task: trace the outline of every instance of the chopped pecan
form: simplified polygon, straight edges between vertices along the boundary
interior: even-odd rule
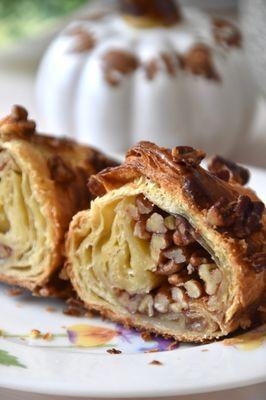
[[[190,257],[190,255],[188,249],[185,247],[180,247],[174,246],[164,251],[163,254],[165,258],[172,260],[177,264],[183,264],[188,262]]]
[[[202,183],[200,177],[199,179],[197,175],[190,173],[192,174],[187,174],[184,176],[183,183],[183,189],[187,196],[192,199],[192,200],[198,207],[203,208],[208,208],[210,205],[212,200],[204,184]]]
[[[126,209],[127,212],[130,217],[131,218],[135,221],[137,221],[141,218],[140,217],[138,210],[136,206],[132,204],[129,204]]]
[[[151,240],[150,246],[151,256],[153,259],[153,260],[157,262],[161,260],[160,259],[161,251],[167,248],[171,243],[171,234],[167,233],[163,234],[153,234]]]
[[[132,53],[127,51],[121,50],[110,50],[103,55],[102,59],[102,63],[104,75],[106,82],[112,86],[118,86],[122,78],[122,77],[133,73],[137,69],[139,65],[139,61],[137,57]]]
[[[177,263],[176,264],[174,260],[170,260],[164,263],[160,263],[157,268],[156,273],[160,275],[164,275],[168,276],[171,275],[171,276],[177,272],[178,272],[183,269],[183,264]]]
[[[141,219],[142,220],[137,221],[134,228],[134,236],[135,236],[143,240],[150,240],[151,238],[151,233],[146,230],[146,221]]]
[[[204,291],[202,286],[201,283],[193,279],[190,280],[184,283],[184,286],[186,290],[189,297],[195,299],[200,298],[202,295]]]
[[[195,242],[195,240],[193,234],[194,230],[187,220],[180,216],[176,216],[176,230],[173,235],[173,242],[178,246],[186,246],[190,244]]]
[[[158,293],[156,294],[154,300],[154,306],[155,310],[161,313],[165,313],[169,311],[168,310],[170,302],[168,298],[167,294],[158,292],[160,293]]]
[[[153,210],[154,206],[145,196],[141,194],[136,197],[136,205],[138,210],[140,214],[150,214]]]
[[[207,251],[202,248],[203,249],[199,249],[192,253],[189,262],[193,267],[196,267],[202,264],[210,263],[211,262],[211,258]]]
[[[242,41],[242,36],[240,31],[239,28],[230,21],[219,18],[214,18],[213,21],[213,33],[215,40],[218,44],[225,45],[231,47],[241,47]]]
[[[51,176],[51,178],[55,181],[59,183],[68,183],[73,180],[74,180],[75,176],[75,175],[72,169],[64,162],[60,156],[57,155],[51,156],[48,161],[48,166],[50,170]]]
[[[176,218],[172,215],[168,215],[168,216],[164,218],[164,224],[167,228],[167,229],[171,230],[175,230],[176,228]]]
[[[252,265],[256,271],[256,272],[260,272],[264,270],[266,270],[266,252],[262,252],[260,253],[255,254],[251,257],[251,261]]]
[[[245,185],[249,181],[250,175],[249,170],[239,165],[232,161],[217,155],[212,157],[208,161],[208,168],[210,172],[217,176],[221,179],[227,181],[233,181],[238,183],[241,185]]]
[[[263,203],[259,201],[252,201],[247,195],[240,195],[237,201],[230,203],[223,198],[219,199],[208,211],[207,216],[207,220],[209,224],[219,229],[219,228],[233,236],[239,238],[245,238],[249,236],[254,232],[258,231],[261,227],[261,221],[263,213],[265,207]]]
[[[191,147],[187,146],[177,146],[172,149],[172,155],[174,159],[177,163],[181,163],[186,165],[195,167],[199,165],[206,155],[202,150],[197,150]]]
[[[183,288],[175,287],[171,289],[172,299],[173,299],[175,303],[172,303],[170,307],[171,311],[175,312],[179,312],[183,309],[187,309],[188,307],[188,297],[186,294],[184,289]]]
[[[154,314],[154,301],[152,295],[148,294],[142,299],[142,300],[138,308],[138,311],[142,313],[146,314],[150,317],[152,317]]]
[[[167,231],[167,229],[165,225],[164,224],[164,219],[159,213],[155,212],[149,217],[146,223],[146,229],[148,232],[160,234],[158,233],[166,233]]]
[[[12,106],[10,117],[11,117],[13,121],[27,121],[28,115],[28,114],[27,110],[23,107],[18,105],[13,105],[15,106]]]
[[[219,286],[222,280],[222,274],[220,270],[216,267],[216,264],[203,264],[199,266],[199,275],[201,279],[205,282],[205,290],[207,294],[212,295],[216,293]]]

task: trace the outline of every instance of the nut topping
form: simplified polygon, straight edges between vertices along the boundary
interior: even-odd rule
[[[186,282],[185,281],[184,286],[185,288],[189,297],[195,299],[199,298],[201,297],[203,293],[203,289],[200,283],[201,282],[199,282],[195,280],[190,280]]]
[[[205,157],[207,155],[201,150],[197,150],[189,146],[177,146],[172,149],[172,155],[174,159],[177,163],[185,164],[185,165],[194,167],[198,166]]]
[[[167,231],[167,229],[165,225],[164,224],[164,220],[162,216],[158,213],[154,212],[149,218],[146,223],[146,229],[148,232],[160,234],[168,232]]]
[[[220,270],[216,267],[216,264],[203,264],[199,266],[199,270],[198,270],[200,278],[205,282],[205,289],[206,293],[210,295],[214,295],[217,291],[218,287],[222,280],[222,274]]]
[[[151,236],[151,233],[146,231],[146,224],[145,220],[138,220],[135,225],[133,234],[140,239],[146,240],[150,240]]]
[[[153,211],[154,205],[146,198],[141,194],[136,197],[136,205],[138,210],[140,214],[149,214]]]
[[[240,195],[237,201],[229,203],[223,198],[219,199],[208,211],[207,216],[207,220],[209,224],[217,228],[223,228],[226,232],[238,238],[246,238],[261,228],[261,219],[265,207],[263,203],[259,201],[252,201],[247,195]]]
[[[241,185],[245,185],[249,181],[250,175],[249,170],[237,164],[232,161],[220,156],[214,156],[208,160],[208,170],[212,173],[217,176],[221,179],[227,181],[231,181],[236,182]]]

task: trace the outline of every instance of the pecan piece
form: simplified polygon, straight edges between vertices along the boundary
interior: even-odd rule
[[[142,220],[137,221],[134,228],[134,236],[138,237],[139,239],[146,240],[150,240],[151,238],[151,233],[146,230],[146,221],[141,219]]]
[[[160,259],[161,251],[167,248],[171,243],[171,235],[168,233],[164,233],[166,234],[153,234],[151,240],[150,246],[151,256],[154,261],[158,262]]]
[[[158,292],[155,296],[154,299],[154,306],[155,310],[161,313],[167,313],[168,311],[169,306],[170,302],[167,294],[165,293]]]
[[[202,264],[206,264],[211,263],[211,258],[207,251],[203,249],[199,249],[192,253],[189,262],[193,267],[197,267]]]
[[[148,232],[160,234],[168,232],[167,231],[167,229],[165,225],[164,224],[164,220],[162,216],[158,213],[155,212],[149,217],[146,223],[146,229]]]
[[[165,263],[160,263],[157,268],[156,273],[160,275],[167,275],[165,276],[171,275],[171,276],[177,272],[181,271],[183,267],[183,264],[174,263],[176,262],[174,260],[170,260]]]
[[[172,215],[168,215],[168,216],[164,218],[164,224],[167,228],[167,229],[171,230],[175,230],[176,228],[176,218]]]
[[[220,284],[222,280],[222,275],[221,271],[217,268],[215,264],[203,264],[199,266],[199,270],[198,270],[200,278],[205,282],[205,289],[206,293],[210,295],[214,295],[217,291]]]
[[[217,176],[221,179],[227,181],[231,181],[236,182],[241,185],[245,185],[249,181],[250,175],[249,170],[239,165],[232,161],[217,155],[212,157],[208,161],[208,170],[212,173]]]
[[[150,214],[153,210],[154,206],[145,196],[141,194],[136,197],[136,205],[138,210],[140,214]]]
[[[175,162],[183,164],[194,167],[198,166],[205,157],[207,155],[201,150],[197,150],[189,146],[176,146],[176,147],[172,149],[172,155]]]
[[[176,220],[176,228],[177,228],[173,235],[173,242],[178,246],[186,246],[190,244],[195,242],[193,235],[194,230],[191,226],[183,217],[177,215]]]
[[[152,295],[149,294],[145,296],[144,297],[141,302],[138,308],[138,311],[147,315],[150,317],[152,317],[154,314],[154,301]]]
[[[165,258],[172,260],[177,264],[181,264],[188,263],[190,255],[188,249],[184,248],[186,247],[180,247],[174,246],[164,251],[163,254]]]
[[[170,305],[170,310],[173,312],[179,312],[183,310],[188,308],[188,297],[186,294],[184,289],[183,288],[175,287],[171,289],[172,298],[174,301],[175,302]]]
[[[192,279],[184,283],[184,286],[186,290],[189,297],[195,299],[197,299],[201,297],[204,291],[202,285],[197,281]]]
[[[75,176],[75,175],[72,169],[67,165],[66,164],[60,156],[57,155],[51,156],[48,161],[48,166],[50,170],[51,176],[52,179],[57,182],[62,184],[64,183],[68,183],[73,180],[74,180]]]
[[[265,206],[261,201],[252,201],[247,195],[240,195],[237,201],[229,203],[229,202],[222,198],[217,201],[207,212],[207,220],[209,224],[217,228],[221,228],[233,236],[241,239],[250,236],[254,232],[258,231],[261,227],[261,221]]]

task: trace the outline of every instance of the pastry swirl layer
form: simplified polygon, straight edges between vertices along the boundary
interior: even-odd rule
[[[71,219],[76,212],[88,206],[90,196],[87,187],[87,177],[109,165],[113,165],[102,154],[93,149],[79,145],[70,140],[54,138],[36,133],[34,121],[29,120],[26,110],[18,106],[14,106],[10,115],[0,122],[0,279],[11,284],[17,284],[34,291],[49,294],[49,284],[53,281],[64,260],[64,237]],[[66,285],[60,283],[61,290]]]

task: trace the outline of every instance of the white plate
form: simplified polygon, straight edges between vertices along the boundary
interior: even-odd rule
[[[113,323],[96,318],[71,317],[63,314],[64,303],[55,300],[34,298],[27,294],[11,297],[6,286],[2,285],[0,289],[1,318],[0,327],[5,334],[0,340],[0,387],[32,392],[59,395],[94,397],[143,397],[170,396],[221,390],[259,383],[266,380],[266,330],[264,326],[264,336],[252,341],[247,341],[243,346],[237,345],[226,346],[222,341],[206,345],[181,345],[175,349],[167,352],[169,342],[157,339],[146,343],[138,333],[124,329]],[[265,179],[266,172],[253,168],[252,186],[265,201],[266,197]],[[53,334],[53,340],[33,339],[27,336],[32,329],[37,329],[44,333],[49,332]],[[121,349],[122,353],[117,355],[106,353],[109,348]],[[154,360],[160,361],[162,365],[149,364]],[[144,352],[152,349],[161,350],[158,352]],[[53,313],[49,307],[54,307]]]

